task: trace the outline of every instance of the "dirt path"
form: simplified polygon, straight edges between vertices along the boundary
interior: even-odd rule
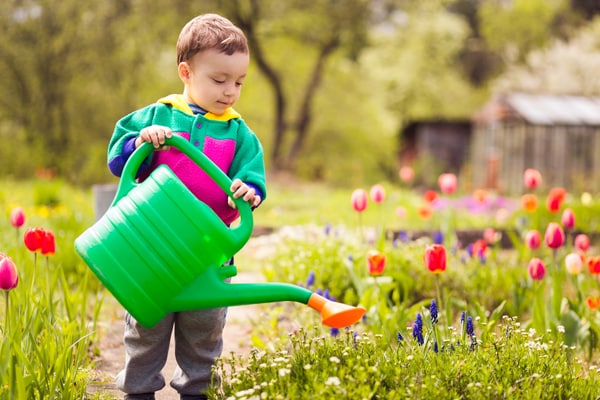
[[[99,323],[99,357],[97,364],[95,383],[89,386],[89,393],[101,392],[121,399],[123,394],[115,388],[114,379],[117,373],[123,368],[125,357],[122,340],[123,324],[122,312],[117,304],[107,304],[106,308],[120,310],[102,319]],[[251,348],[249,339],[251,330],[250,319],[255,317],[260,311],[260,306],[255,305],[229,307],[226,325],[224,331],[224,346],[223,355],[227,355],[233,352],[239,354],[247,354]],[[168,384],[164,389],[156,393],[157,400],[180,400],[177,392],[168,385],[169,380],[172,376],[176,366],[173,350],[174,341],[172,340],[166,367],[162,370]],[[262,275],[255,273],[239,273],[235,278],[235,283],[249,282],[250,283],[264,281]],[[111,298],[105,301],[114,303],[115,299]]]

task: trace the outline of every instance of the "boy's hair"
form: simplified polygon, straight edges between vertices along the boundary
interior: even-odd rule
[[[215,49],[228,55],[238,52],[247,53],[249,52],[247,40],[243,32],[229,20],[216,14],[204,14],[196,17],[187,23],[181,31],[177,43],[177,64],[189,60],[196,54],[202,51],[210,49]]]

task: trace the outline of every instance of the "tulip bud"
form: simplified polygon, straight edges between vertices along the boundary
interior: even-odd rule
[[[401,180],[405,183],[410,183],[414,178],[414,169],[408,166],[404,166],[400,169],[399,174],[399,176]]]
[[[42,242],[40,250],[42,255],[47,256],[54,255],[55,251],[55,239],[54,235],[51,231],[47,230],[46,229],[42,238]]]
[[[521,197],[521,203],[523,207],[526,212],[534,212],[537,208],[538,204],[538,200],[536,195],[532,194],[526,194]]]
[[[375,185],[370,188],[370,196],[372,201],[376,203],[382,203],[385,199],[385,190],[382,185],[378,184]]]
[[[583,261],[581,255],[576,253],[569,253],[565,258],[565,264],[567,272],[572,275],[577,275],[582,272],[583,265]]]
[[[575,226],[575,216],[573,210],[570,208],[566,208],[563,212],[561,219],[561,223],[565,229],[573,229]]]
[[[357,189],[352,193],[351,202],[353,207],[355,211],[359,212],[363,212],[366,209],[367,205],[367,194],[365,190],[363,189]]]
[[[541,243],[541,236],[538,230],[531,230],[526,233],[525,240],[526,246],[532,250],[536,250],[540,247]]]
[[[565,240],[565,235],[563,230],[560,225],[554,222],[550,222],[548,226],[545,235],[545,242],[547,246],[553,249],[557,249],[563,245]]]
[[[386,265],[387,259],[386,255],[378,251],[374,250],[370,250],[367,254],[367,264],[370,276],[379,276],[383,274]]]
[[[24,232],[24,243],[28,250],[32,252],[41,251],[42,247],[43,239],[45,235],[45,231],[41,228],[35,227],[37,228],[31,228]]]
[[[539,171],[535,169],[529,168],[524,171],[524,184],[527,189],[531,190],[535,189],[540,185],[542,181],[542,177],[540,172]]]
[[[446,251],[444,246],[439,244],[431,244],[426,247],[424,259],[428,270],[434,273],[443,273],[446,269]]]
[[[543,262],[543,261],[538,258],[533,258],[529,263],[528,267],[528,271],[530,276],[533,280],[541,280],[544,278],[546,270],[545,266]]]
[[[589,249],[590,245],[590,241],[589,237],[585,234],[579,234],[575,237],[574,242],[574,244],[576,248],[584,252],[585,252]]]
[[[0,253],[0,289],[7,291],[13,289],[17,286],[18,282],[18,275],[16,267],[12,259],[4,254]]]
[[[438,179],[438,185],[442,193],[447,194],[451,194],[456,192],[458,183],[457,184],[457,179],[456,175],[450,173],[446,173],[440,175]]]
[[[10,216],[10,222],[13,227],[18,228],[20,227],[24,224],[25,220],[25,216],[23,208],[19,207],[16,207],[11,211]]]

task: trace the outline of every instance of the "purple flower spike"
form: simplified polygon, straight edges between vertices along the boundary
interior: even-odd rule
[[[314,271],[311,270],[309,273],[306,283],[306,287],[309,288],[313,286],[315,282],[316,275]]]

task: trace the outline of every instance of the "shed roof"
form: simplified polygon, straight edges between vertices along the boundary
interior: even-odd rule
[[[481,121],[521,118],[532,124],[543,125],[587,125],[600,126],[600,97],[589,97],[565,95],[539,95],[520,93],[510,93],[501,96],[487,105],[475,118]]]

